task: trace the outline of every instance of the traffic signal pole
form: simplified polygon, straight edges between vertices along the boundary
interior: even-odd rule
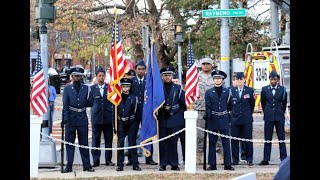
[[[41,58],[44,74],[45,83],[46,87],[46,97],[48,97],[48,92],[49,88],[48,83],[48,52],[47,31],[47,23],[52,23],[54,22],[55,14],[55,9],[54,4],[57,0],[37,0],[36,9],[36,21],[38,24],[39,28],[41,52]],[[49,102],[48,103],[48,108],[47,112],[43,115],[42,132],[43,133],[49,136],[50,134],[50,129],[49,127],[53,124],[49,124],[50,114],[50,109]],[[48,141],[50,140],[48,137],[42,136],[42,140],[44,141]]]
[[[44,73],[44,77],[46,86],[46,97],[48,97],[49,88],[48,81],[48,53],[47,34],[47,27],[45,23],[39,23],[39,28],[41,51],[41,59]],[[50,113],[50,109],[51,111],[48,98],[47,100],[48,102],[48,109],[44,115],[43,114],[42,133],[43,133],[49,136],[50,134],[50,127],[53,124],[49,125]],[[50,141],[50,139],[48,137],[44,136],[42,136],[42,140],[45,141]]]

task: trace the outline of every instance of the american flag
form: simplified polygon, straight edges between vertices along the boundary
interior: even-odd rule
[[[33,84],[31,93],[30,104],[32,109],[36,115],[40,116],[47,112],[48,108],[48,105],[46,93],[46,86],[44,77],[44,73],[41,60],[40,51],[38,51],[38,58],[36,59],[35,74],[35,75],[33,79]]]
[[[198,78],[197,67],[195,63],[193,51],[191,42],[189,41],[188,47],[187,66],[188,69],[186,73],[186,87],[185,100],[187,108],[188,108],[190,104],[191,104],[196,100],[198,99],[200,95],[199,96]]]
[[[115,24],[112,29],[112,36],[110,52],[110,71],[109,69],[110,75],[110,82],[108,85],[108,94],[107,99],[116,106],[118,106],[121,101],[121,94],[120,79],[124,76],[126,68],[127,68],[127,62],[124,56],[124,54],[121,42],[120,35],[120,28],[118,22]]]

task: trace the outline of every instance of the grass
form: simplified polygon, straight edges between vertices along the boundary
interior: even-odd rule
[[[227,180],[243,175],[243,174],[230,173],[230,174],[213,173],[193,174],[183,174],[179,173],[163,174],[159,174],[153,173],[155,174],[134,175],[129,175],[117,177],[102,177],[82,178],[76,178],[78,180],[163,180],[161,179],[170,180],[199,180],[203,179],[220,180]],[[271,173],[258,173],[260,174],[256,174],[256,179],[261,180],[271,180],[275,174]],[[37,180],[60,180],[60,178],[53,178],[55,179],[50,178],[47,178],[43,179],[34,179]],[[74,178],[70,179],[70,180],[74,179]]]

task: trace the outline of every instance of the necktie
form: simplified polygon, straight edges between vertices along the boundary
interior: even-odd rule
[[[272,93],[274,96],[276,91],[275,88],[272,88]]]
[[[142,80],[140,78],[139,83],[140,86],[142,84]]]
[[[239,97],[241,97],[242,93],[242,89],[239,89]]]
[[[100,86],[100,92],[101,96],[103,96],[103,92],[104,92],[103,86]]]

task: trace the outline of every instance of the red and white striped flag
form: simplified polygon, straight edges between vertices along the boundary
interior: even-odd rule
[[[188,108],[190,104],[191,104],[200,97],[199,91],[198,80],[198,76],[197,67],[195,63],[193,51],[191,42],[189,40],[188,50],[187,63],[187,67],[188,69],[186,73],[186,79],[185,100],[187,108]]]
[[[47,112],[48,108],[48,105],[46,93],[46,86],[44,76],[44,72],[42,66],[41,58],[40,55],[40,51],[38,51],[38,57],[36,61],[36,73],[33,79],[32,92],[31,90],[30,104],[32,109],[36,115],[40,116]]]
[[[110,75],[110,82],[108,85],[108,94],[107,99],[116,106],[118,106],[121,101],[121,93],[120,80],[124,75],[127,68],[127,62],[124,56],[124,54],[121,42],[120,35],[120,30],[118,22],[116,22],[112,29],[112,36],[110,54],[110,71],[109,69]]]

